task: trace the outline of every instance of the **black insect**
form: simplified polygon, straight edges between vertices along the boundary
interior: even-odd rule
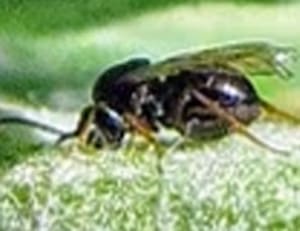
[[[262,111],[297,122],[298,119],[276,108],[265,101],[259,96],[248,78],[260,75],[277,75],[284,78],[289,78],[293,74],[286,68],[285,62],[293,53],[294,49],[278,46],[264,42],[248,42],[212,48],[193,53],[187,53],[166,59],[160,62],[152,63],[148,58],[134,58],[110,67],[99,76],[92,91],[92,103],[83,110],[77,128],[73,132],[60,134],[59,143],[71,137],[77,137],[86,143],[98,148],[108,145],[119,146],[127,131],[136,131],[152,142],[158,142],[155,135],[161,127],[175,128],[184,136],[201,140],[221,137],[232,131],[240,132],[256,143],[274,151],[283,151],[265,143],[263,140],[259,139],[247,129],[247,125],[259,117]],[[0,122],[17,122],[17,118],[3,118]],[[45,129],[45,125],[30,121],[27,123]],[[51,128],[53,132],[59,133],[56,129]],[[24,119],[21,123],[26,123]]]

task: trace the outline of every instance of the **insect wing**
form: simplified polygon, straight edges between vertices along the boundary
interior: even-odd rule
[[[173,76],[182,71],[188,71],[197,72],[197,70],[210,69],[218,70],[219,68],[222,72],[237,73],[243,73],[248,76],[261,75],[276,75],[283,78],[288,78],[292,76],[292,72],[287,67],[287,63],[290,60],[295,60],[296,56],[296,52],[294,48],[285,46],[281,46],[266,42],[245,42],[205,49],[195,53],[187,53],[172,57],[157,63],[147,68],[143,68],[138,71],[137,75],[142,76],[146,79],[157,78],[163,80],[168,77]]]

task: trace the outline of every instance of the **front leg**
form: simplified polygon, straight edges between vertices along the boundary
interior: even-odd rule
[[[136,131],[146,139],[152,143],[157,143],[157,140],[153,132],[153,131],[149,125],[140,119],[136,116],[131,113],[127,112],[124,113],[124,118],[125,120],[134,131]]]

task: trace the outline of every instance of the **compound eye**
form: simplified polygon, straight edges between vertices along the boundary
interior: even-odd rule
[[[107,109],[104,120],[105,127],[106,127],[108,132],[114,137],[115,141],[120,141],[122,138],[124,134],[124,124],[121,118],[118,114],[118,113],[112,110],[108,109]]]
[[[102,108],[96,112],[95,124],[100,131],[103,135],[106,141],[110,144],[119,144],[121,141],[123,137],[125,130],[122,119],[119,115],[118,113],[111,109],[107,108]]]
[[[240,101],[240,99],[239,95],[224,93],[225,92],[220,92],[219,95],[219,101],[221,105],[229,107],[237,105]]]
[[[122,127],[122,125],[119,120],[116,119],[116,118],[109,115],[105,117],[105,122],[106,126],[112,129],[116,129],[116,130]]]
[[[123,122],[121,118],[115,111],[108,109],[107,110],[104,114],[104,122],[105,126],[111,130],[112,131],[122,130],[123,128]]]

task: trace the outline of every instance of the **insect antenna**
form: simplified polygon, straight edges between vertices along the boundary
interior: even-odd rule
[[[88,129],[94,119],[95,115],[95,107],[92,105],[88,105],[83,109],[81,113],[80,118],[74,131],[68,132],[66,132],[60,135],[60,136],[56,142],[57,145],[59,145],[67,140],[77,137],[84,143],[88,138],[87,139],[88,133]]]
[[[30,127],[39,129],[46,132],[62,136],[66,134],[66,132],[57,128],[44,123],[38,122],[38,121],[20,117],[10,116],[11,117],[6,117],[0,118],[0,126],[3,125],[13,124],[20,125],[28,126]]]

